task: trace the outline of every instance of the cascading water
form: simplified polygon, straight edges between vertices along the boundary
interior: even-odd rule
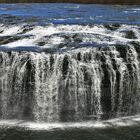
[[[140,138],[140,5],[109,5],[87,4],[53,3],[33,3],[29,4],[25,3],[17,4],[0,4],[0,140],[63,140],[139,140]]]
[[[0,119],[21,119],[26,120],[51,122],[78,121],[100,119],[105,119],[123,116],[134,115],[140,113],[140,96],[139,92],[140,86],[140,48],[139,50],[140,44],[139,40],[140,36],[140,31],[139,26],[126,25],[122,24],[98,25],[87,26],[81,25],[63,25],[31,26],[23,24],[6,26],[1,23],[0,30],[1,30],[0,37],[1,50],[0,55]]]
[[[118,118],[124,116],[136,115],[140,113],[140,65],[140,20],[140,13],[139,6],[121,6],[68,4],[13,4],[6,5],[1,3],[0,8],[0,126],[3,120],[20,120],[40,122],[82,122],[92,120],[98,120],[114,118]]]

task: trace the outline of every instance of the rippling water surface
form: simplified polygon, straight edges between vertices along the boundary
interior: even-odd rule
[[[131,6],[111,5],[97,5],[91,4],[87,5],[81,4],[1,4],[0,7],[0,12],[1,18],[2,20],[4,16],[16,16],[22,18],[21,20],[24,20],[24,18],[34,18],[31,20],[46,24],[48,23],[61,24],[84,24],[103,23],[117,23],[136,24],[140,24],[140,7],[138,6]],[[15,22],[17,21],[13,21],[11,22]]]

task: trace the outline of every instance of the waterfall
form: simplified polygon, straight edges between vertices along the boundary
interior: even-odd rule
[[[19,25],[15,26],[10,24],[6,26],[2,24],[0,27],[1,31],[0,38],[0,107],[0,119],[13,119],[49,122],[79,121],[108,119],[118,117],[139,114],[140,112],[140,96],[139,92],[140,86],[140,52],[139,45],[140,31],[138,26],[122,25],[96,25],[92,26],[74,25],[50,25],[46,27],[41,26]]]
[[[109,118],[130,115],[139,113],[140,109],[139,100],[140,100],[139,89],[139,66],[139,53],[134,46],[108,46],[110,47],[96,48],[88,48],[83,50],[79,49],[70,53],[66,53],[58,54],[60,53],[49,54],[44,52],[40,53],[32,52],[0,52],[0,116],[4,119],[26,119],[38,121],[79,121],[96,118]]]

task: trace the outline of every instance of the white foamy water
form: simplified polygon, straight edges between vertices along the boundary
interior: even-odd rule
[[[131,116],[125,117],[114,119],[109,120],[105,121],[98,121],[92,122],[93,121],[82,122],[78,122],[60,123],[47,123],[43,122],[39,123],[35,122],[31,122],[20,120],[0,120],[0,127],[3,128],[7,128],[18,127],[23,128],[29,130],[44,130],[49,131],[57,129],[57,130],[60,129],[60,130],[71,129],[103,129],[111,127],[114,128],[120,127],[131,126],[139,125],[140,121],[140,115],[135,115],[137,116]]]
[[[3,45],[1,42],[1,46],[11,48],[23,46],[25,47],[34,46],[41,48],[53,48],[53,47],[57,48],[69,47],[67,46],[75,47],[78,45],[82,44],[86,44],[91,45],[95,43],[100,45],[105,44],[109,44],[107,45],[114,44],[127,44],[133,41],[139,41],[140,37],[140,31],[138,26],[125,25],[121,25],[114,30],[110,30],[109,28],[105,27],[102,25],[87,26],[79,25],[58,25],[38,26],[34,26],[31,30],[27,31],[29,30],[23,32],[24,28],[26,29],[26,25],[10,26],[4,26],[4,25],[0,27],[1,33],[0,32],[0,37],[7,37],[7,41],[8,39],[7,35],[8,36],[15,36],[20,37],[19,39],[15,40],[14,39],[4,43]],[[41,45],[38,43],[43,42]],[[61,43],[62,44],[64,45],[62,47]],[[132,35],[132,38],[128,38],[131,37]]]
[[[19,33],[22,32],[21,27],[22,26],[11,26],[7,27],[6,25],[6,27],[2,26],[2,28],[1,26],[2,30],[4,30],[1,34],[0,32],[0,36],[5,36],[14,35]]]

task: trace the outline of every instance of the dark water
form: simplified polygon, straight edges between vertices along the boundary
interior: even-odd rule
[[[138,126],[135,126],[131,127],[114,128],[100,129],[80,129],[62,130],[46,131],[27,131],[20,129],[0,129],[0,140],[139,140],[140,138],[140,127]]]

